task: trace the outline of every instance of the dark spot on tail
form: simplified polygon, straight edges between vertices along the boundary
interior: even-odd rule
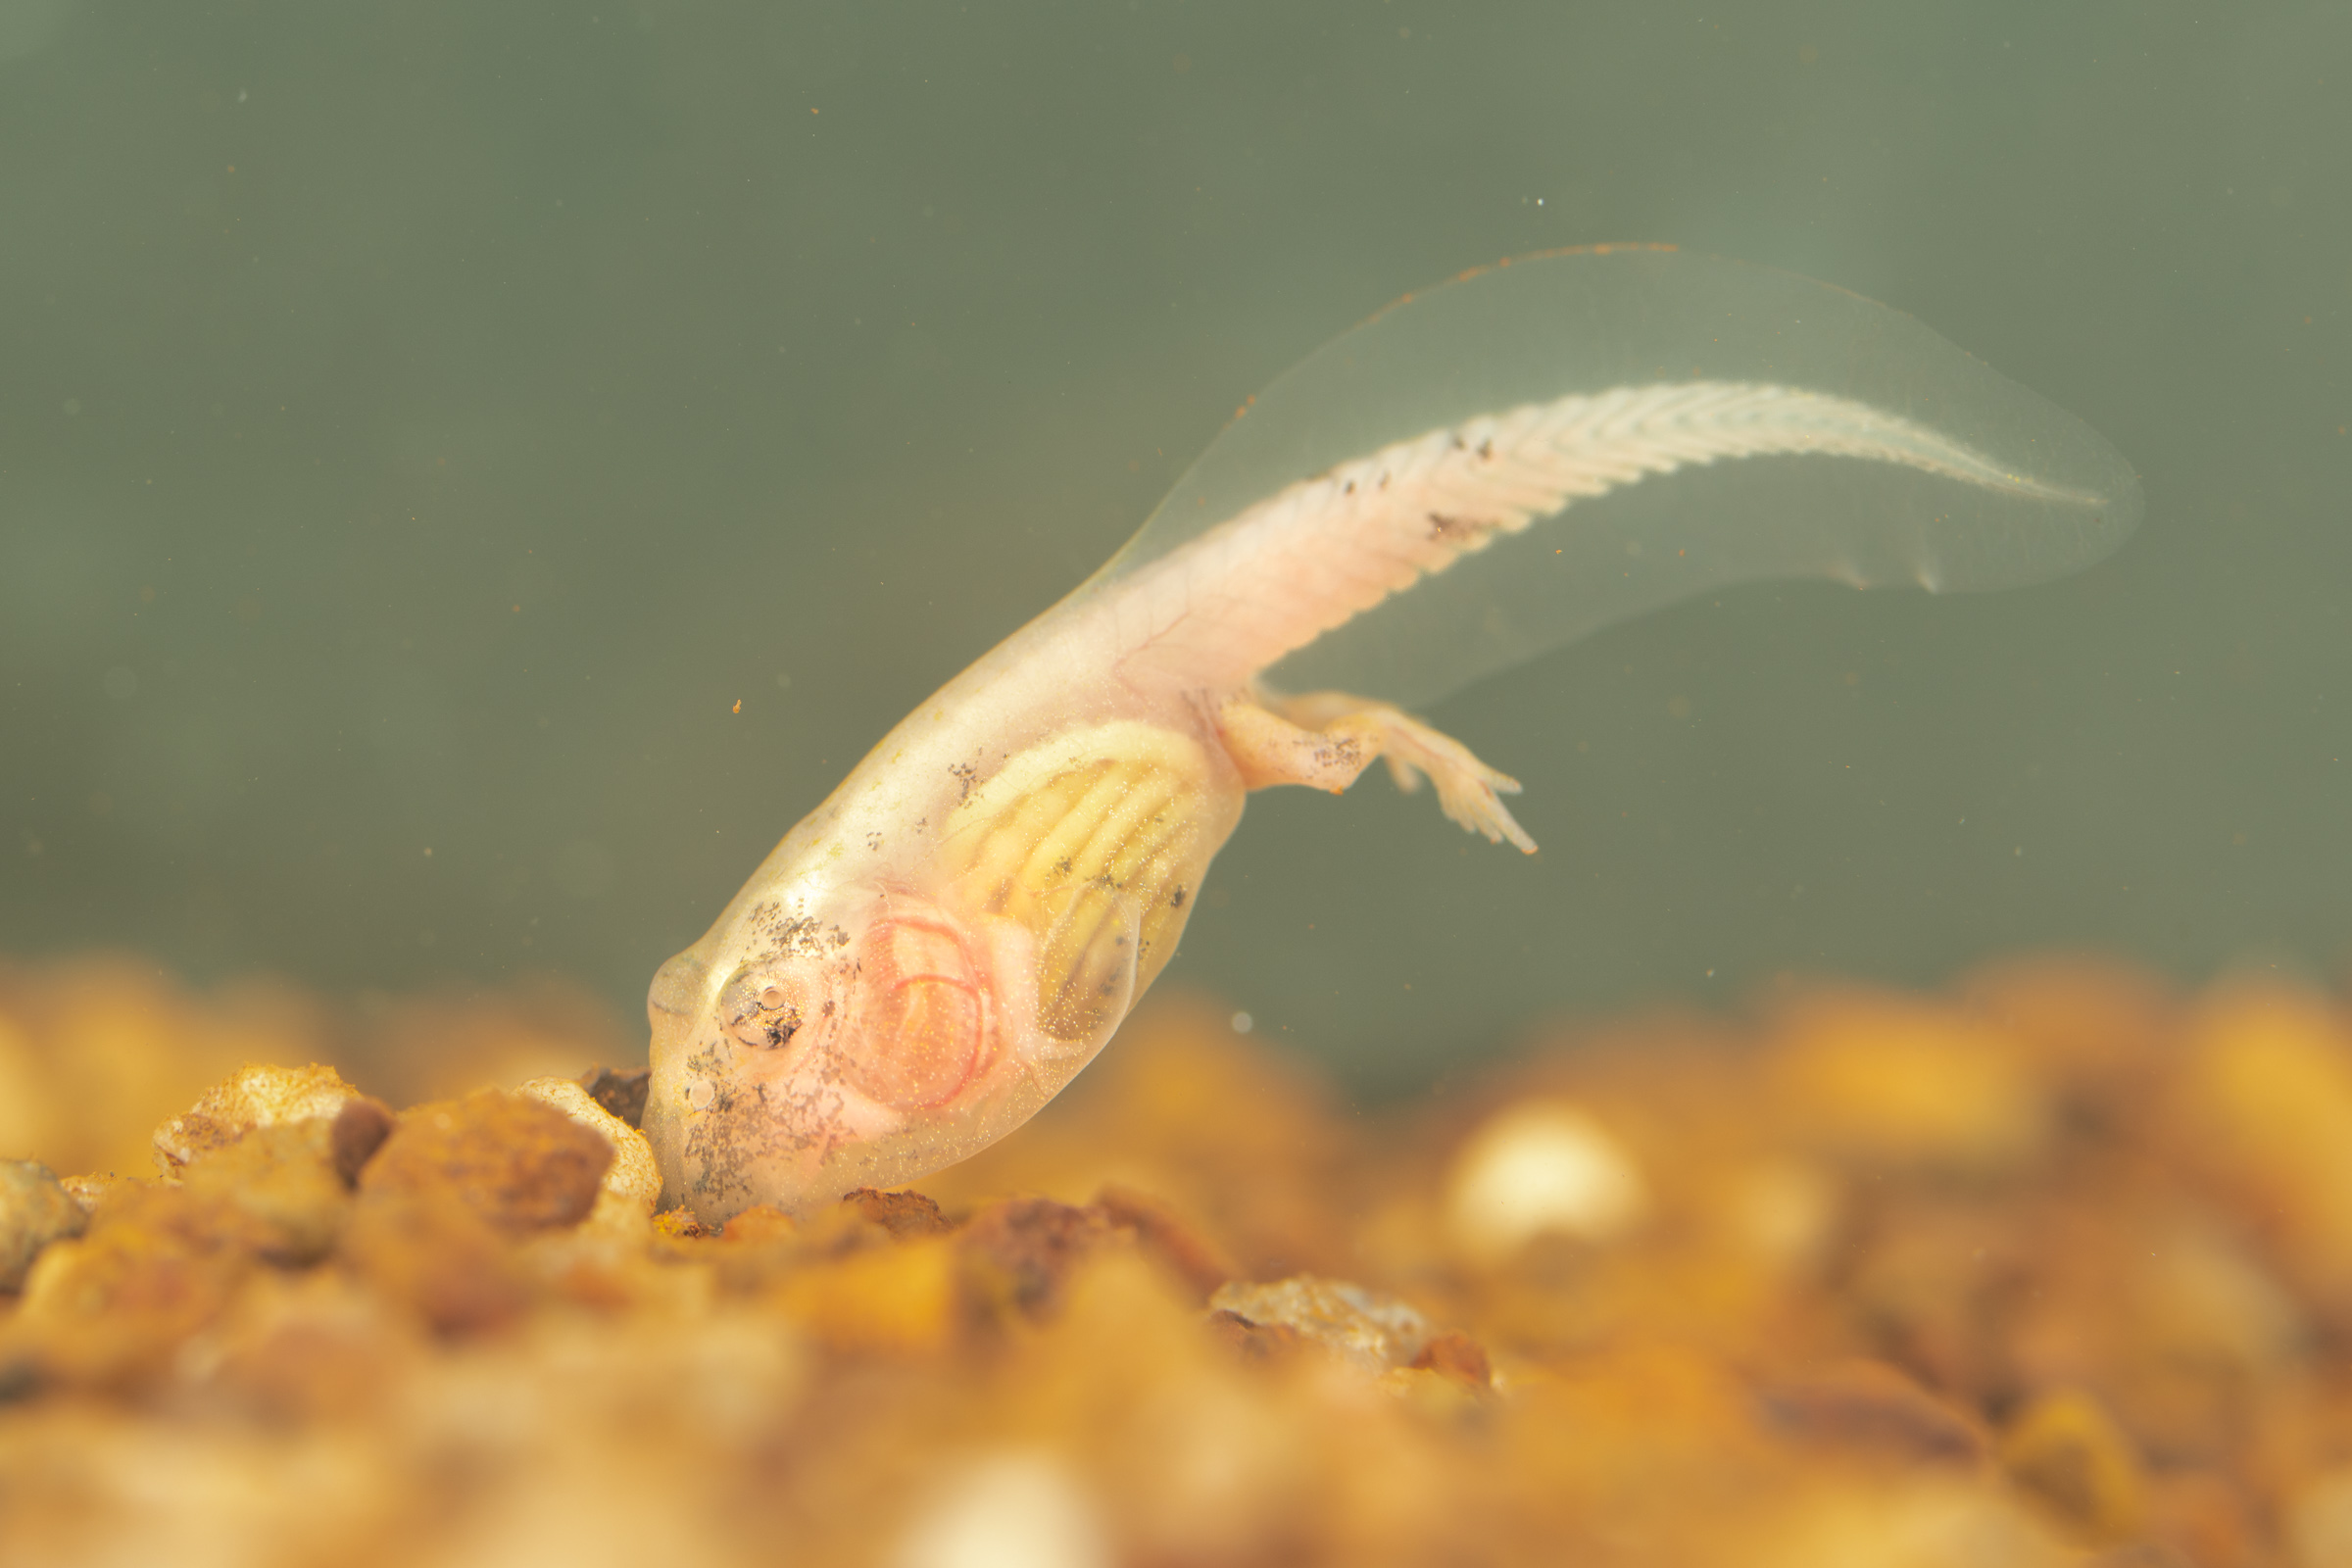
[[[1469,543],[1481,538],[1489,529],[1489,524],[1477,519],[1452,516],[1433,512],[1427,514],[1430,525],[1429,539],[1437,541]]]

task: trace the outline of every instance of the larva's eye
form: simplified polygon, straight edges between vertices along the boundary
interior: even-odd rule
[[[738,972],[721,992],[718,1013],[729,1034],[743,1045],[760,1050],[778,1050],[788,1045],[807,1019],[806,987],[792,975],[747,969]]]

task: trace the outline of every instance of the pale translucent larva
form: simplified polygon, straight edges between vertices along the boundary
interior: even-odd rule
[[[1421,702],[1613,620],[1710,588],[1770,577],[1984,589],[2057,576],[2112,551],[2135,523],[2139,493],[2129,466],[2087,427],[1895,312],[1805,279],[1704,257],[1637,248],[1539,258],[1490,270],[1408,299],[1337,340],[1251,402],[1124,552],[907,716],[776,849],[697,945],[662,967],[649,998],[654,1065],[645,1122],[672,1197],[713,1221],[760,1202],[807,1209],[858,1185],[910,1182],[1011,1132],[1086,1065],[1168,960],[1249,791],[1278,783],[1342,789],[1376,758],[1436,784],[1441,808],[1464,827],[1534,850],[1500,799],[1518,785],[1393,704]]]

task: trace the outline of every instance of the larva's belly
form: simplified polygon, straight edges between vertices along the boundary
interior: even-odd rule
[[[1066,731],[1015,756],[955,809],[941,841],[939,866],[945,900],[973,921],[1008,921],[1030,938],[1035,1030],[1061,1048],[1096,1048],[1173,954],[1209,860],[1239,818],[1239,783],[1192,735],[1134,720]]]

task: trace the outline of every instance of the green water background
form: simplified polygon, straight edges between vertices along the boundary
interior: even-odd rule
[[[694,939],[770,844],[906,710],[1106,558],[1246,394],[1397,293],[1501,255],[1602,240],[1664,240],[1811,273],[1897,306],[2095,425],[2140,467],[2148,520],[2118,559],[2060,585],[1981,599],[1757,587],[1623,627],[1466,691],[1432,716],[1525,783],[1537,861],[1472,841],[1377,779],[1342,802],[1295,791],[1254,799],[1164,984],[1203,985],[1363,1082],[1409,1082],[1489,1050],[1540,1015],[1679,1001],[1728,1006],[1788,971],[1931,983],[1993,955],[2053,945],[2117,952],[2191,981],[2245,963],[2338,977],[2352,947],[2352,6],[2239,4],[1758,5],[436,3],[351,6],[0,0],[0,952],[124,946],[197,977],[269,969],[339,991],[565,972],[634,1009],[657,963]]]

